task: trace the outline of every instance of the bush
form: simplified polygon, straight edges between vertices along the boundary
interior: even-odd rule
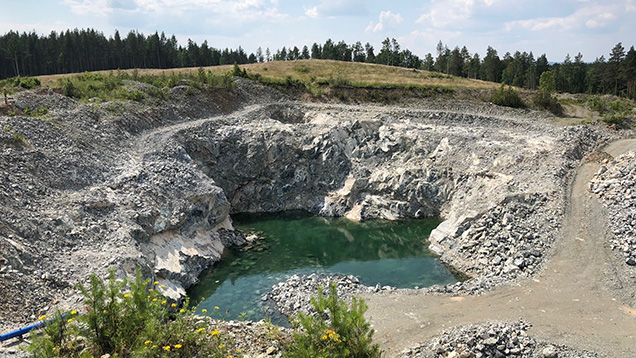
[[[27,116],[31,117],[35,117],[44,118],[48,113],[48,109],[46,106],[42,106],[35,109],[31,109],[30,107],[26,107],[24,110],[24,114]]]
[[[233,349],[233,342],[216,331],[209,331],[203,324],[195,320],[187,302],[180,310],[176,304],[168,304],[167,300],[158,293],[158,281],[148,289],[150,281],[142,279],[138,270],[135,282],[115,280],[112,270],[107,283],[91,275],[89,286],[77,285],[84,296],[85,314],[80,316],[75,310],[64,316],[58,312],[46,325],[42,336],[32,333],[33,344],[28,349],[36,357],[86,357],[108,355],[120,357],[206,357],[225,358],[231,355],[239,357]]]
[[[63,90],[64,95],[68,97],[75,98],[79,98],[81,94],[79,90],[69,78],[64,78],[62,79],[61,80],[61,86]]]
[[[317,313],[317,317],[298,314],[298,323],[302,328],[302,332],[294,334],[294,342],[288,346],[285,353],[286,357],[326,357],[341,358],[349,357],[362,358],[381,357],[379,345],[372,343],[373,330],[363,316],[368,307],[362,299],[354,297],[350,307],[342,300],[337,297],[336,286],[333,282],[329,287],[330,291],[328,298],[322,295],[322,287],[318,287],[318,297],[312,297],[311,302]],[[328,317],[323,313],[328,312]]]
[[[519,96],[519,93],[510,86],[506,90],[503,82],[500,87],[491,97],[491,102],[497,105],[510,107],[515,108],[523,108],[527,106],[525,104]]]
[[[553,96],[544,92],[537,92],[533,98],[533,103],[536,107],[547,110],[555,115],[559,116],[563,114],[563,107],[559,104],[557,99]]]
[[[9,78],[0,82],[0,87],[21,87],[26,89],[37,88],[41,87],[41,83],[39,79],[34,77],[24,77],[16,76],[18,77]]]

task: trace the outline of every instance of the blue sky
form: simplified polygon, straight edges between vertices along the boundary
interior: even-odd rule
[[[422,57],[429,52],[435,54],[436,43],[441,40],[451,48],[466,45],[470,52],[484,54],[488,45],[493,46],[501,56],[508,51],[531,51],[537,56],[545,52],[550,61],[562,61],[567,53],[573,55],[581,51],[584,60],[590,62],[600,55],[607,57],[612,47],[620,41],[627,48],[636,44],[636,0],[438,0],[404,1],[318,0],[311,1],[277,0],[54,0],[45,1],[24,0],[0,0],[0,33],[16,30],[21,32],[34,30],[41,34],[73,28],[95,28],[110,37],[116,28],[123,34],[134,28],[148,35],[157,31],[176,35],[181,45],[189,38],[199,43],[206,39],[211,46],[219,48],[242,46],[247,52],[254,52],[258,46],[274,50],[282,47],[310,45],[314,42],[323,43],[328,38],[337,41],[371,43],[378,51],[383,38],[396,38],[403,48],[407,48]]]

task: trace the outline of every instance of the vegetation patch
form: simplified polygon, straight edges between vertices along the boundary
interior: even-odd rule
[[[621,126],[625,126],[628,118],[634,116],[634,102],[630,100],[607,96],[594,96],[587,99],[587,106],[592,110],[598,113],[604,122],[611,125]]]
[[[526,106],[520,97],[519,92],[510,86],[506,90],[503,82],[500,87],[491,97],[491,102],[497,105],[510,107],[515,108],[525,108]]]
[[[554,95],[555,88],[556,88],[554,75],[551,71],[547,71],[542,73],[540,78],[538,91],[535,94],[533,98],[533,104],[538,108],[547,110],[555,115],[559,116],[563,115],[563,109]]]
[[[27,89],[38,88],[42,85],[39,79],[35,77],[22,77],[18,76],[16,77],[10,78],[0,81],[0,87],[9,87],[7,88],[15,87],[19,87]]]
[[[240,357],[240,352],[235,351],[232,339],[216,330],[211,330],[203,322],[196,320],[187,300],[181,308],[175,303],[171,303],[159,293],[160,287],[158,282],[151,284],[149,280],[143,280],[139,270],[134,283],[127,280],[116,280],[112,270],[106,283],[94,275],[90,277],[89,286],[77,285],[84,296],[84,312],[71,311],[65,314],[58,312],[48,320],[41,336],[36,333],[31,334],[33,343],[28,349],[36,357],[97,357],[107,354],[119,357],[205,357],[226,358],[231,356]],[[41,316],[40,320],[47,320],[47,316]]]
[[[40,320],[46,322],[41,332],[31,331],[32,344],[27,349],[36,357],[88,357],[108,355],[115,357],[193,357],[234,358],[241,357],[243,352],[235,346],[234,341],[229,335],[209,326],[207,321],[196,317],[187,299],[182,306],[170,302],[158,292],[164,287],[143,279],[137,269],[136,280],[115,280],[114,271],[110,272],[108,279],[104,281],[92,275],[87,286],[77,285],[84,297],[84,311],[56,312],[51,317],[41,316]],[[312,303],[318,315],[312,316],[299,314],[296,321],[296,331],[292,342],[283,346],[282,350],[285,357],[348,357],[373,358],[381,356],[380,346],[372,342],[374,331],[364,317],[367,307],[362,299],[354,298],[350,306],[338,297],[335,284],[331,284],[329,297],[324,296],[320,287],[317,297],[312,297]],[[268,328],[274,338],[282,336],[275,325]]]
[[[301,328],[299,333],[294,334],[294,341],[287,349],[287,357],[301,358],[312,357],[323,357],[346,358],[351,357],[370,358],[381,357],[381,351],[379,345],[372,342],[374,331],[364,317],[367,307],[363,299],[354,297],[350,306],[338,298],[335,283],[330,283],[328,298],[323,296],[322,287],[318,287],[318,297],[312,297],[311,302],[317,314],[315,316],[299,313],[297,323]]]
[[[60,78],[54,86],[62,88],[64,95],[84,101],[92,100],[105,101],[115,101],[130,100],[140,102],[151,100],[158,101],[168,100],[169,94],[169,89],[181,85],[188,86],[187,95],[196,93],[195,89],[200,90],[219,88],[233,88],[234,84],[229,74],[217,75],[208,70],[201,68],[196,72],[175,72],[156,74],[141,74],[137,70],[111,72],[107,74],[99,73],[86,73],[69,77]],[[138,87],[134,84],[143,84]]]

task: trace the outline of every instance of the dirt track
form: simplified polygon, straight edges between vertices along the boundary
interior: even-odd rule
[[[560,239],[548,264],[543,272],[535,278],[511,287],[504,287],[482,296],[461,296],[457,297],[412,295],[365,296],[369,305],[367,316],[376,330],[375,337],[390,358],[405,348],[426,340],[452,326],[489,320],[515,320],[522,318],[533,325],[529,334],[556,344],[565,344],[574,348],[591,350],[610,357],[636,357],[636,309],[622,304],[608,288],[608,282],[620,279],[613,273],[614,259],[613,254],[606,246],[606,217],[601,204],[588,190],[588,183],[599,167],[598,163],[589,162],[581,165],[571,186],[569,209]],[[604,149],[614,157],[636,147],[636,139],[613,142]],[[635,289],[628,286],[623,289]]]

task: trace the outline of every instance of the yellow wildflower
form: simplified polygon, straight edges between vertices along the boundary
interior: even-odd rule
[[[153,289],[152,288],[147,291],[152,292],[155,290]]]
[[[71,319],[68,319],[67,322],[69,323],[73,322],[73,321],[72,317]]]
[[[166,351],[170,351],[171,347],[168,345],[169,346],[165,346],[162,348]]]
[[[157,348],[157,345],[154,345],[151,347],[152,349]]]
[[[176,349],[180,349],[182,346],[183,345],[177,344],[175,346]]]
[[[214,307],[215,310],[219,310],[219,307],[217,306]]]
[[[70,312],[71,315],[75,315],[78,313],[76,312],[78,311],[74,310]]]
[[[226,347],[225,346],[224,344],[220,344],[218,347],[220,348],[218,349],[222,349]]]
[[[322,338],[322,340],[327,340],[328,337],[325,335],[323,335]]]
[[[167,303],[166,299],[165,301],[164,299],[161,303],[162,305]]]
[[[161,285],[160,288],[165,288],[165,285]]]
[[[205,331],[205,328],[199,328],[197,331],[197,333],[201,333],[201,332]]]
[[[41,321],[45,320],[47,316],[45,315],[43,315],[39,317],[40,322]]]
[[[207,311],[207,309],[202,309],[202,313],[206,313]]]
[[[146,345],[148,345],[152,343],[152,341],[151,340],[147,340],[143,343]]]
[[[156,302],[157,300],[157,298],[153,298],[153,300],[151,301]]]
[[[158,285],[159,283],[160,282],[156,281],[155,280],[154,285]]]
[[[219,335],[219,331],[217,330],[213,330],[211,334],[214,336]]]
[[[178,305],[176,303],[172,303],[171,306],[171,307],[175,307]]]
[[[229,355],[228,358],[233,358],[233,356],[231,355]]]
[[[185,309],[180,309],[179,313],[180,312],[181,313],[185,313]]]
[[[131,296],[132,295],[128,293],[124,295],[124,298],[130,298]]]

